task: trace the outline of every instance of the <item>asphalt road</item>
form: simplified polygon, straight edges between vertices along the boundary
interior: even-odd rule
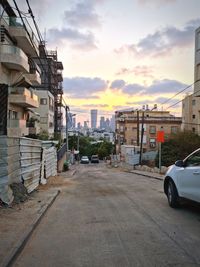
[[[89,165],[81,165],[75,176],[71,180],[71,185],[62,189],[62,192],[42,220],[14,265],[22,267],[33,266],[55,267],[59,266],[82,267],[112,267],[141,266],[200,266],[200,206],[194,207],[188,204],[177,210],[172,209],[168,206],[166,197],[163,193],[162,181],[152,179],[134,174],[122,172],[117,169],[109,169],[100,164]]]

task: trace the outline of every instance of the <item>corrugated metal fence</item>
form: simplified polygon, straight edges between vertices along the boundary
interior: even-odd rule
[[[24,185],[27,189],[28,193],[32,192],[32,191],[38,187],[40,179],[41,161],[41,142],[40,140],[24,138],[20,138],[20,156],[21,170],[22,180],[24,184]]]
[[[10,138],[6,136],[0,136],[0,198],[4,202],[10,204],[13,200],[13,196],[10,187],[11,183],[24,183],[24,185],[27,189],[28,193],[32,192],[33,190],[37,188],[42,178],[44,184],[44,178],[48,178],[50,176],[55,176],[57,173],[57,156],[55,147],[46,148],[42,149],[42,143],[40,140],[27,138]]]

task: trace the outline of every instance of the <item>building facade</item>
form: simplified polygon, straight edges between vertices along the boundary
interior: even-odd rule
[[[180,131],[181,127],[182,118],[173,116],[167,111],[161,111],[153,110],[155,111],[145,110],[141,110],[139,111],[125,111],[121,112],[117,110],[115,114],[116,122],[116,132],[115,130],[116,138],[116,150],[118,154],[121,150],[121,145],[129,145],[140,146],[141,142],[142,125],[143,123],[144,134],[142,139],[143,148],[144,152],[147,151],[158,150],[158,144],[156,140],[156,136],[158,131],[163,130],[165,135],[165,139],[168,139],[171,134],[174,134]]]
[[[92,110],[91,111],[91,128],[95,129],[96,127],[97,129],[97,112],[99,112],[95,109],[94,109]]]
[[[195,32],[195,55],[194,76],[194,91],[192,94],[188,95],[183,99],[182,104],[182,116],[183,120],[182,129],[185,131],[190,131],[200,135],[200,83],[200,26]]]
[[[36,93],[38,97],[39,101],[39,107],[35,109],[35,113],[39,114],[39,120],[40,124],[39,133],[41,133],[46,132],[50,138],[54,137],[54,97],[49,91],[45,90],[37,90]]]
[[[16,136],[16,137],[29,135],[29,130],[27,126],[27,122],[29,118],[30,109],[38,108],[39,104],[38,98],[35,92],[35,86],[41,84],[40,73],[40,69],[34,60],[39,51],[39,43],[36,37],[30,27],[27,20],[24,17],[23,21],[19,18],[17,16],[7,1],[0,1],[0,71],[0,135]]]

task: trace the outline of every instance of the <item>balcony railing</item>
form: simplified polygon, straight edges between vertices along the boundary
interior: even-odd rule
[[[11,128],[26,128],[26,120],[18,119],[9,119],[7,123],[8,123],[8,127]]]
[[[1,47],[1,53],[3,54],[7,54],[16,55],[22,58],[28,62],[28,58],[24,52],[19,48],[13,45],[3,44]]]
[[[39,47],[39,42],[30,25],[27,19],[28,18],[22,17],[22,18],[25,25],[25,27],[24,26],[20,17],[11,17],[7,18],[9,19],[9,26],[14,27],[20,28],[24,28],[24,30],[26,26],[26,28],[32,41],[37,48]]]
[[[23,87],[18,87],[14,88],[10,88],[9,102],[20,106],[27,107],[31,107],[36,108],[39,106],[38,97],[38,96],[34,94],[34,92],[27,89]]]
[[[5,65],[8,69],[16,70],[25,72],[29,72],[29,69],[28,58],[24,52],[18,47],[14,46],[15,45],[2,44],[0,48],[1,57],[0,59],[1,63]]]

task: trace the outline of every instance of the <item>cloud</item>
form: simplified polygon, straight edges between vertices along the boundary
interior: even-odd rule
[[[139,0],[137,1],[141,4],[149,4],[147,5],[152,4],[154,4],[158,6],[160,6],[164,4],[174,3],[178,1],[176,0]]]
[[[113,89],[120,89],[125,86],[125,81],[123,80],[115,80],[111,83],[110,88]]]
[[[98,2],[90,0],[89,0],[86,0],[76,3],[76,5],[70,9],[65,11],[64,14],[64,19],[67,24],[74,28],[74,27],[81,28],[93,28],[100,27],[101,25],[100,19],[99,15],[95,12],[95,4]]]
[[[146,36],[140,40],[137,44],[132,44],[130,45],[126,44],[118,49],[114,49],[116,53],[121,53],[128,52],[138,56],[144,56],[144,55],[156,57],[165,55],[166,56],[176,48],[186,48],[191,46],[194,42],[194,34],[195,30],[200,24],[200,19],[195,19],[197,20],[192,20],[186,23],[184,27],[181,28],[177,28],[173,26],[169,26],[155,32]]]
[[[128,84],[124,86],[123,89],[123,93],[130,95],[135,94],[139,94],[137,93],[141,94],[144,93],[145,89],[146,89],[145,86],[143,86],[139,84]]]
[[[48,30],[49,42],[55,46],[59,43],[63,44],[63,46],[67,44],[69,45],[71,49],[76,49],[84,51],[88,51],[92,50],[97,49],[97,41],[95,35],[91,30],[93,28],[101,27],[100,17],[95,11],[95,6],[104,0],[85,0],[76,2],[74,6],[69,9],[64,11],[63,22],[64,25],[68,25],[60,29],[58,28],[52,28]]]
[[[130,69],[128,68],[122,68],[115,74],[118,75],[125,75],[134,74],[136,76],[142,76],[146,78],[154,78],[153,74],[153,70],[152,67],[147,66],[143,65],[139,66],[135,66],[135,67]]]
[[[53,0],[33,0],[35,1],[30,1],[30,5],[34,16],[35,16],[40,19],[42,19],[44,15],[44,10],[45,10],[55,1]],[[27,4],[26,1],[17,1],[17,4],[21,12],[22,10],[25,13],[27,13],[29,9]]]
[[[86,99],[98,98],[98,96],[96,94],[103,91],[107,88],[107,83],[106,81],[96,77],[97,78],[78,77],[74,77],[72,78],[64,78],[64,82],[63,82],[65,93],[69,94],[71,98],[88,98]]]
[[[165,80],[155,80],[152,84],[152,85],[146,88],[146,92],[145,93],[150,94],[154,94],[163,93],[161,94],[170,93],[175,93],[181,90],[182,89],[188,85],[175,80],[163,79]]]
[[[90,50],[95,49],[97,48],[95,38],[92,32],[85,32],[83,33],[75,29],[66,28],[62,28],[60,31],[58,28],[52,28],[48,30],[48,36],[49,36],[48,40],[52,45],[52,43],[56,45],[58,42],[68,44],[73,48],[79,49],[87,51]]]
[[[188,85],[175,80],[164,79],[162,80],[154,80],[151,85],[147,86],[146,85],[134,84],[129,84],[125,85],[122,89],[122,92],[129,95],[135,95],[133,94],[142,95],[147,95],[151,96],[153,95],[162,94],[176,93],[181,90],[187,86]]]
[[[98,108],[105,108],[110,106],[107,104],[84,104],[86,105],[80,105],[83,107]]]

